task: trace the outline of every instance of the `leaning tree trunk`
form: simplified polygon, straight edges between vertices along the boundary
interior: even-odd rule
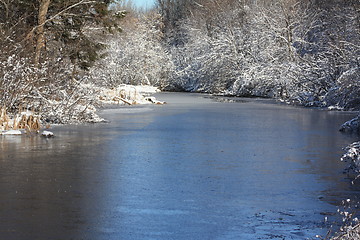
[[[38,66],[40,61],[41,49],[45,46],[44,27],[46,21],[46,17],[48,10],[49,5],[51,0],[40,0],[40,3],[38,17],[38,26],[36,30],[37,37],[36,41],[36,45],[34,62],[35,66]]]

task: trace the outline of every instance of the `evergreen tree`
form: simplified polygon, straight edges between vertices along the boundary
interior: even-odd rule
[[[17,54],[19,51],[28,56],[32,56],[36,66],[47,57],[54,57],[55,51],[60,55],[55,57],[65,56],[70,58],[73,63],[77,63],[82,68],[87,69],[97,58],[97,51],[101,48],[101,44],[94,42],[87,33],[86,28],[95,28],[101,31],[113,31],[120,28],[116,24],[116,18],[123,17],[123,14],[117,14],[110,11],[109,7],[112,2],[111,0],[99,0],[95,1],[87,0],[2,0],[0,3],[0,12],[5,13],[0,15],[0,28],[2,51],[7,55],[15,51]],[[47,55],[46,52],[52,52],[51,56]],[[57,42],[49,44],[53,41]]]

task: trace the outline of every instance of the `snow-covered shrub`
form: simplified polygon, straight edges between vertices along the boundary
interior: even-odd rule
[[[356,117],[355,118],[348,121],[341,125],[339,130],[343,132],[347,132],[360,133],[360,115]]]
[[[358,174],[360,173],[360,142],[355,142],[346,147],[346,153],[342,156],[341,161],[343,161],[349,163],[348,170],[351,170]]]
[[[63,123],[96,122],[102,121],[103,120],[97,116],[95,106],[97,102],[95,97],[97,93],[94,89],[90,88],[80,82],[82,81],[73,80],[73,82],[64,86],[60,86],[53,84],[46,86],[46,88],[50,88],[57,89],[59,93],[55,94],[48,92],[40,102],[40,108],[41,117],[44,122],[51,123]]]
[[[39,69],[35,68],[31,65],[29,60],[25,58],[18,58],[15,54],[0,62],[0,101],[0,105],[1,105],[7,108],[11,111],[23,104],[27,104],[25,100],[31,93],[34,84],[40,73]]]
[[[63,123],[89,121],[96,121],[100,120],[95,113],[95,109],[92,104],[94,100],[93,90],[83,86],[80,79],[84,79],[84,76],[77,76],[74,66],[69,63],[63,62],[46,62],[39,68],[33,66],[30,60],[13,55],[4,61],[0,62],[1,67],[0,70],[0,106],[4,106],[6,110],[9,114],[14,115],[23,109],[28,109],[33,111],[40,116],[41,122],[54,123]]]
[[[244,69],[243,58],[241,57],[245,51],[245,46],[242,37],[244,29],[242,27],[240,22],[243,17],[241,15],[243,10],[240,5],[234,8],[235,10],[224,11],[223,9],[217,9],[220,11],[213,11],[211,4],[210,2],[206,7],[202,8],[198,14],[191,18],[183,20],[180,24],[179,29],[182,33],[182,36],[173,31],[168,38],[168,45],[171,46],[171,54],[176,70],[174,77],[174,86],[187,91],[192,91],[214,93],[224,93],[237,79],[241,78],[241,73]],[[183,44],[170,45],[173,42],[179,42]]]
[[[330,239],[333,240],[353,240],[360,239],[360,224],[358,223],[354,225],[350,225],[342,227],[342,231],[335,236]]]

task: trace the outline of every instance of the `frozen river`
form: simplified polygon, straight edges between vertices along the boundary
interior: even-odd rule
[[[55,138],[7,136],[0,139],[0,239],[26,240],[31,239],[137,240],[142,239],[166,240],[247,239],[313,239],[316,234],[325,235],[332,221],[337,218],[334,214],[340,201],[347,198],[355,199],[360,187],[352,186],[343,173],[344,164],[339,161],[345,146],[355,140],[356,136],[343,135],[337,131],[339,125],[353,117],[351,113],[332,112],[286,106],[266,100],[246,99],[235,102],[220,102],[194,94],[163,93],[156,96],[161,100],[168,101],[168,105],[157,105],[108,109],[102,111],[102,115],[111,123],[80,126],[63,126],[54,128]]]

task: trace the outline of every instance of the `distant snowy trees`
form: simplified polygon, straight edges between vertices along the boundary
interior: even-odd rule
[[[103,56],[90,71],[92,81],[99,85],[110,87],[116,87],[121,84],[144,85],[150,85],[165,88],[173,70],[173,64],[166,50],[161,43],[162,39],[162,25],[161,16],[155,12],[149,12],[143,15],[137,16],[129,10],[126,18],[121,23],[123,30],[122,32],[108,37],[103,44],[107,45],[101,53]]]
[[[252,96],[273,97],[304,105],[317,106],[330,106],[338,108],[352,109],[360,107],[359,86],[359,74],[360,34],[359,13],[360,3],[356,1],[325,1],[275,0],[242,0],[238,1],[230,0],[223,1],[217,0],[208,1],[196,0],[159,0],[158,5],[163,13],[168,46],[176,69],[173,85],[175,89],[241,96]]]

